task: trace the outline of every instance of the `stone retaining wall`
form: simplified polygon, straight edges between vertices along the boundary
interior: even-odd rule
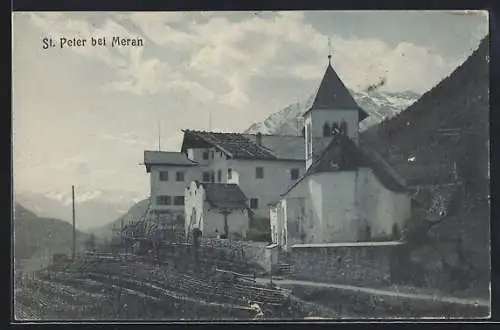
[[[293,277],[299,279],[342,284],[347,284],[369,286],[378,286],[398,282],[398,257],[400,252],[404,252],[404,246],[392,245],[378,245],[376,246],[364,245],[362,246],[309,247],[294,248],[290,259],[293,266]]]

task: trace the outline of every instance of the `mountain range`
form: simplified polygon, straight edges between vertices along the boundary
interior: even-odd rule
[[[385,119],[390,118],[396,115],[419,99],[420,95],[411,91],[401,92],[388,92],[376,89],[358,92],[352,90],[350,91],[357,103],[361,107],[370,114],[364,121],[360,123],[360,130],[364,130],[380,122]],[[314,94],[304,101],[291,104],[279,111],[267,117],[264,121],[255,123],[248,128],[245,133],[255,134],[259,132],[263,134],[290,135],[300,135],[303,125],[303,120],[302,115],[312,104],[315,95]]]
[[[89,187],[77,186],[75,189],[75,215],[77,228],[84,231],[91,231],[93,228],[102,226],[115,220],[127,212],[130,207],[144,198],[140,193],[127,191],[93,189]],[[72,222],[72,193],[70,188],[66,191],[28,192],[30,191],[15,192],[15,202],[20,203],[42,217],[46,217],[57,218],[68,222]]]

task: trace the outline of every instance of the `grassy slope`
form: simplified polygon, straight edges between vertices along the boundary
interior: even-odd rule
[[[64,221],[57,219],[39,217],[34,213],[16,203],[14,214],[14,255],[17,265],[29,270],[40,268],[48,262],[54,253],[65,253],[70,254],[72,246],[72,225]],[[77,230],[77,248],[81,251],[85,242],[87,235]]]

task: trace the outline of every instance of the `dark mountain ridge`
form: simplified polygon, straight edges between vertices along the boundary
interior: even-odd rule
[[[72,246],[73,229],[72,225],[62,220],[51,218],[38,217],[35,213],[16,203],[14,210],[14,217],[13,221],[14,233],[14,239],[13,244],[16,268],[20,267],[24,269],[35,269],[40,268],[47,264],[51,259],[53,254],[60,253],[71,254]],[[77,230],[76,234],[78,251],[82,251],[88,235]]]
[[[419,229],[412,239],[414,260],[426,270],[426,274],[433,274],[435,284],[455,288],[480,287],[487,290],[489,283],[490,247],[489,230],[490,212],[489,194],[489,38],[485,38],[469,58],[451,74],[409,107],[396,116],[370,128],[361,134],[361,142],[365,147],[377,151],[405,179],[408,186],[413,189],[419,207],[412,225]]]

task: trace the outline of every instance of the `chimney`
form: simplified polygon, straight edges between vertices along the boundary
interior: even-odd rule
[[[256,135],[256,141],[257,145],[261,146],[262,144],[262,135],[259,131]]]

